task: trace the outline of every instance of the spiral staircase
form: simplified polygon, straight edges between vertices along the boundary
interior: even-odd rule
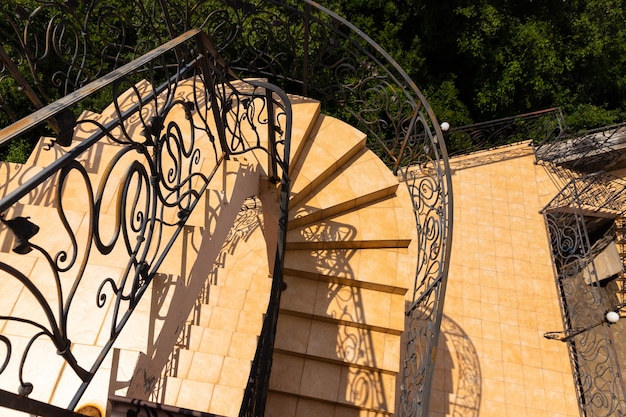
[[[292,180],[284,273],[284,281],[266,415],[388,415],[395,411],[396,379],[400,363],[400,336],[403,330],[407,271],[415,269],[415,257],[410,248],[415,228],[410,198],[389,169],[365,146],[366,136],[346,123],[321,113],[319,101],[292,96],[294,118],[290,169]],[[268,180],[267,158],[253,152],[229,160],[213,181],[226,188],[208,189],[201,208],[187,220],[186,227],[153,283],[152,297],[146,297],[116,344],[118,362],[105,368],[82,402],[105,407],[109,390],[104,390],[110,368],[116,376],[112,387],[123,386],[129,399],[155,400],[166,405],[221,415],[238,414],[269,298],[272,242],[276,241],[277,187]],[[76,333],[71,350],[85,354],[101,344],[109,315],[93,303],[94,294],[83,293],[72,307],[81,314],[69,320]],[[62,225],[47,220],[57,218],[53,188],[48,195],[41,195],[7,213],[7,217],[26,215],[41,228],[30,243],[45,246],[64,235]],[[51,144],[51,138],[43,138],[25,165],[3,163],[4,195],[29,179],[29,175],[51,164],[65,151]],[[8,228],[2,228],[2,259],[18,257],[31,279],[45,288],[48,276],[37,276],[38,256],[11,254],[15,238]],[[109,141],[79,160],[96,182],[120,147]],[[89,209],[80,192],[71,197],[69,185],[62,200],[73,227],[80,229]],[[3,315],[15,314],[15,309],[38,309],[23,290],[3,297]],[[95,285],[103,276],[120,277],[120,272],[107,256],[88,262]],[[60,402],[67,373],[62,372],[53,392],[33,392],[41,401]],[[87,111],[79,120],[97,120],[102,123],[118,114],[112,106],[98,115]],[[26,335],[28,326],[10,322],[1,333],[17,337]],[[72,140],[74,148],[90,132],[79,123]],[[126,129],[139,137],[141,130],[128,121]],[[145,380],[157,381],[145,391]],[[127,96],[143,89],[141,82]],[[113,191],[104,200],[116,201]]]
[[[159,0],[147,20],[162,10],[167,31],[152,50],[137,58],[144,45],[134,46],[129,63],[118,62],[104,77],[88,60],[68,66],[66,76],[79,78],[91,72],[100,78],[81,80],[59,100],[44,106],[8,54],[14,50],[0,50],[2,73],[19,85],[40,109],[0,131],[0,145],[41,127],[57,132],[41,138],[26,164],[0,163],[0,283],[4,295],[0,303],[0,406],[4,415],[95,416],[235,416],[416,416],[428,414],[428,394],[436,352],[450,250],[450,180],[445,147],[434,115],[412,81],[381,48],[341,17],[308,0],[298,7],[279,1],[218,2],[183,11],[186,30],[175,29],[167,0]],[[18,6],[16,28],[35,20],[41,10],[66,11],[79,5],[53,1],[32,12]],[[296,23],[303,28],[296,43],[279,41]],[[104,93],[111,95],[111,105],[84,110]],[[113,38],[94,62],[111,58],[108,51],[121,45]],[[267,25],[268,44],[257,43],[260,25]],[[48,30],[39,44],[50,44],[58,31]],[[77,36],[90,36],[88,18],[76,24],[86,26]],[[101,5],[96,2],[84,10],[95,17]],[[116,23],[124,26],[127,16],[121,13]]]

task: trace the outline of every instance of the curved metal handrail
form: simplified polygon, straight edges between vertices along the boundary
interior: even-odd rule
[[[9,16],[17,40],[11,44],[12,62],[30,70],[31,89],[43,102],[51,92],[38,85],[38,69],[53,56],[58,57],[53,76],[62,96],[130,60],[147,46],[131,42],[143,30],[149,31],[151,41],[158,45],[189,29],[197,28],[207,33],[212,41],[213,55],[221,59],[215,64],[224,71],[237,73],[242,78],[250,76],[262,77],[288,91],[320,99],[324,110],[365,132],[368,137],[368,145],[405,182],[412,198],[417,230],[418,260],[410,302],[407,308],[409,342],[403,369],[401,416],[426,414],[438,334],[441,321],[452,235],[452,207],[451,178],[443,136],[436,118],[420,91],[403,69],[374,41],[344,18],[310,0],[294,3],[278,0],[198,0],[189,8],[173,7],[167,0],[141,1],[141,6],[120,10],[96,1],[84,6],[59,0],[42,2],[37,10],[16,10],[15,17]],[[92,34],[102,34],[103,22],[108,22],[109,40]],[[0,74],[0,83],[11,71],[7,62]],[[49,21],[45,34],[33,22]],[[95,52],[85,47],[94,44]]]
[[[8,363],[18,357],[19,393],[0,390],[1,398],[9,398],[14,406],[25,411],[50,414],[51,405],[46,407],[28,397],[37,387],[30,380],[25,365],[31,358],[32,346],[45,339],[78,377],[76,392],[67,409],[74,409],[134,311],[212,180],[217,171],[230,156],[260,150],[268,154],[269,175],[281,183],[281,205],[276,263],[273,268],[281,272],[284,254],[289,187],[288,168],[292,117],[289,99],[280,88],[266,82],[236,80],[220,66],[218,57],[211,55],[210,42],[200,30],[192,30],[55,102],[3,130],[7,140],[20,136],[60,114],[73,111],[77,105],[108,88],[113,98],[105,116],[86,113],[73,122],[70,133],[83,135],[84,140],[64,144],[71,147],[65,152],[51,143],[51,151],[63,153],[50,164],[9,192],[7,183],[1,189],[5,195],[0,201],[1,220],[13,233],[17,241],[14,252],[21,254],[32,252],[43,259],[55,294],[43,294],[38,282],[19,266],[12,266],[9,259],[0,259],[0,270],[17,280],[33,298],[44,318],[31,318],[32,311],[0,316],[1,321],[32,328],[34,333],[23,350],[19,351],[11,337],[0,337],[0,345],[7,350],[0,374],[9,371]],[[71,339],[76,336],[68,323],[76,314],[75,301],[83,287],[94,284],[88,265],[93,256],[113,255],[121,275],[101,277],[92,289],[98,310],[111,310],[108,337],[96,359],[80,359],[74,354]],[[116,146],[104,170],[94,179],[84,156],[111,145]],[[29,214],[28,204],[45,199],[49,193],[52,198],[48,206],[56,212],[57,220]],[[80,205],[88,208],[82,226],[72,221],[72,199],[67,190],[82,194]],[[63,236],[69,247],[53,247],[40,241],[36,235],[52,232]],[[251,129],[248,133],[236,128],[244,120]],[[48,226],[56,222],[63,226],[55,229]],[[268,137],[269,145],[262,144],[261,137]],[[246,102],[240,107],[232,104]],[[276,325],[277,317],[269,325]]]
[[[395,171],[406,184],[412,197],[417,228],[418,250],[417,269],[410,304],[407,308],[407,350],[404,355],[403,378],[399,415],[416,415],[427,414],[432,373],[442,312],[452,235],[452,210],[451,179],[443,136],[435,116],[418,88],[402,68],[376,43],[347,20],[310,0],[304,0],[298,6],[275,0],[263,1],[222,1],[222,8],[215,8],[215,2],[198,2],[197,8],[180,19],[191,27],[200,27],[209,34],[220,54],[234,71],[243,75],[265,77],[291,91],[320,99],[324,110],[367,133],[369,147]],[[202,8],[209,3],[214,7],[209,11]]]

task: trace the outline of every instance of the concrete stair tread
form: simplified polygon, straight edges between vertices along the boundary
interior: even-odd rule
[[[347,404],[340,404],[323,401],[293,394],[288,394],[270,389],[267,400],[266,409],[266,415],[286,417],[313,417],[318,416],[341,417],[387,417],[392,415],[391,412],[367,410]]]
[[[286,289],[283,293],[281,301],[281,314],[285,313],[305,317],[314,317],[320,320],[352,326],[372,329],[382,332],[400,334],[404,329],[404,295],[398,294],[386,293],[368,289],[320,281],[316,281],[290,276],[285,276]]]
[[[320,115],[321,105],[320,101],[300,96],[289,95],[292,107],[292,134],[290,148],[290,173],[293,173],[294,166],[301,157],[304,145],[308,141],[312,131]]]
[[[55,137],[41,137],[33,150],[26,163],[28,165],[37,165],[45,167],[55,160],[64,155],[85,139],[95,133],[100,131],[98,124],[104,122],[104,117],[100,114],[85,109],[78,117],[74,128],[73,137],[70,145],[66,147],[54,146]]]
[[[275,351],[270,379],[270,390],[277,391],[310,399],[362,408],[369,410],[393,412],[395,404],[395,391],[396,379],[394,375],[350,366],[346,364],[342,365],[321,361],[311,358],[289,355]]]
[[[398,187],[397,179],[374,153],[366,149],[360,152],[343,167],[323,182],[304,200],[290,207],[289,220],[289,229],[293,229],[355,208],[375,201],[393,195]]]
[[[361,206],[356,209],[336,215],[326,217],[319,221],[289,230],[287,237],[287,249],[344,248],[407,248],[410,242],[413,220],[412,213],[406,211],[395,198],[388,198],[365,206]]]
[[[183,378],[176,376],[167,376],[165,380],[168,388],[164,397],[162,403],[176,407],[201,412],[209,413],[216,416],[233,416],[238,414],[243,399],[244,391],[244,387],[232,386],[227,384],[215,383],[187,378]],[[222,363],[221,368],[226,372],[233,370],[234,367],[229,363]],[[203,365],[211,365],[215,367],[215,363],[206,363]],[[240,377],[239,372],[236,376]],[[208,379],[207,375],[204,379]]]
[[[362,249],[342,249],[300,250],[287,250],[285,257],[285,265],[284,270],[286,275],[347,285],[398,294],[405,294],[407,290],[405,281],[407,276],[414,271],[414,258],[407,251],[390,248]]]
[[[103,139],[84,152],[76,159],[89,173],[96,174],[102,171],[106,165],[121,148],[119,145]],[[57,145],[53,145],[54,138],[42,137],[37,144],[27,162],[28,165],[46,167],[66,154],[82,142],[79,140],[74,140],[69,147],[61,147]]]
[[[52,251],[69,250],[71,244],[64,226],[58,215],[56,208],[36,205],[29,205],[17,204],[5,212],[5,220],[14,219],[17,217],[26,217],[31,222],[39,227],[39,231],[29,240],[34,244],[41,246],[45,249]],[[84,211],[78,210],[73,210],[69,208],[63,211],[71,229],[75,231],[79,229],[85,217]],[[5,225],[0,225],[0,241],[3,252],[9,252],[13,247],[15,242],[15,238],[13,234]],[[33,251],[29,254],[32,256],[42,257],[38,251]]]
[[[287,354],[292,353],[335,363],[347,363],[353,366],[396,374],[400,371],[400,335],[355,327],[304,317],[282,314],[279,319],[276,337],[275,349]]]
[[[294,206],[305,198],[313,190],[360,151],[365,147],[366,135],[344,122],[326,115],[320,115],[308,139],[303,145],[302,153],[307,157],[292,162],[292,179],[290,204]]]

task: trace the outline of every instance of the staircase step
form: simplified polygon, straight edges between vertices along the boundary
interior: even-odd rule
[[[410,242],[413,219],[412,213],[403,209],[395,198],[388,198],[365,206],[359,206],[358,209],[332,216],[325,217],[319,221],[289,230],[287,237],[287,249],[325,249],[348,248],[407,248]]]
[[[40,246],[49,251],[53,256],[59,251],[66,251],[70,249],[71,242],[56,209],[51,207],[32,205],[16,204],[5,212],[5,219],[9,220],[19,217],[26,217],[33,223],[39,227],[39,232],[30,239],[30,242]],[[85,213],[81,210],[73,210],[71,206],[63,211],[70,228],[74,231],[78,230],[85,218]],[[4,225],[0,225],[0,239],[2,252],[8,252],[14,247],[15,241],[15,235]],[[40,257],[44,257],[37,251],[33,251],[28,255]]]
[[[238,258],[243,260],[244,267],[250,267],[254,273],[259,269],[258,263],[246,262],[245,254],[252,253],[255,259],[261,259],[267,269],[267,258],[260,255],[265,249],[264,245],[255,252],[245,245],[238,246],[238,240],[252,242],[246,234],[233,236],[233,225],[237,223],[243,203],[249,196],[258,194],[259,182],[259,174],[255,167],[249,166],[233,178],[233,193],[229,200],[222,200],[213,210],[212,217],[207,223],[206,229],[213,231],[210,238],[203,238],[200,245],[196,250],[198,254],[191,269],[184,274],[180,284],[171,296],[167,307],[160,308],[159,315],[164,321],[158,336],[158,344],[151,356],[141,356],[137,364],[126,395],[141,398],[147,395],[142,382],[146,376],[158,378],[167,364],[167,358],[175,347],[181,330],[185,325],[196,304],[196,300],[201,296],[206,289],[207,279],[214,280],[212,274],[216,262],[218,267],[230,267],[241,262],[234,262]],[[214,329],[244,333],[259,334],[263,313],[253,312],[216,305],[210,314],[209,327]],[[220,376],[220,384],[237,387],[228,381],[244,371],[242,390],[245,386],[252,358],[245,359],[228,357],[224,361],[224,365],[231,364]],[[252,230],[258,234],[262,234],[262,230],[257,227]],[[258,287],[251,284],[250,289],[258,292]],[[240,367],[243,363],[247,364],[247,371]],[[225,259],[230,255],[234,255],[233,259]],[[238,368],[234,365],[234,360],[238,361]],[[226,277],[226,282],[231,281],[230,277]],[[231,273],[241,274],[241,270]],[[243,253],[239,253],[238,249],[243,249]],[[175,404],[184,408],[184,404]],[[224,253],[224,247],[229,249]]]
[[[344,405],[317,400],[312,399],[277,391],[270,390],[268,394],[266,406],[266,415],[278,417],[310,417],[323,416],[346,417],[387,417],[393,415],[388,412],[367,410],[352,406],[348,404]]]
[[[270,378],[270,390],[305,399],[324,402],[328,404],[335,403],[371,411],[394,412],[396,377],[392,374],[321,361],[312,358],[290,355],[280,352],[274,352],[272,371]]]
[[[343,249],[299,250],[287,250],[285,257],[284,270],[285,274],[297,277],[336,283],[385,292],[404,295],[407,291],[406,284],[406,277],[414,273],[414,258],[406,250],[388,249]]]
[[[97,113],[85,109],[76,120],[77,124],[74,129],[73,139],[70,145],[66,147],[55,146],[55,137],[41,137],[33,150],[26,163],[28,165],[36,165],[44,167],[48,165],[65,154],[72,149],[83,140],[89,137],[94,133],[100,131],[100,127],[92,121],[100,123],[104,121],[104,117]],[[86,161],[91,161],[93,165],[93,157],[98,153],[92,151],[92,158],[85,158]],[[106,139],[104,139],[109,142],[111,140]]]
[[[321,103],[317,100],[299,96],[289,95],[292,107],[292,134],[290,148],[290,175],[293,180],[294,174],[294,165],[300,160],[304,145],[308,142],[314,128],[318,122],[318,118],[320,117]]]
[[[224,380],[229,382],[244,379],[244,387],[250,370],[249,364],[228,361],[221,364],[217,374],[218,383],[213,383],[190,378],[166,377],[167,393],[163,404],[174,404],[178,407],[197,412],[204,412],[217,416],[237,416],[244,396],[244,388],[230,385],[222,382],[222,375],[230,374],[232,378]],[[205,379],[215,379],[215,371],[206,368],[207,373]],[[210,360],[203,361],[202,366],[214,366],[218,365]],[[247,367],[247,372],[242,372],[238,369]],[[205,368],[201,368],[196,372],[200,373]]]
[[[284,280],[287,286],[282,296],[281,303],[281,314],[288,314],[308,318],[315,318],[323,321],[350,326],[366,328],[385,333],[400,334],[404,329],[404,296],[399,294],[385,293],[374,290],[320,281],[316,281],[285,275]]]
[[[293,229],[361,206],[389,196],[394,194],[399,185],[397,179],[374,153],[366,149],[361,151],[343,167],[319,185],[307,198],[291,207],[289,215],[289,228]]]
[[[84,152],[76,159],[85,169],[89,174],[99,174],[104,170],[107,164],[120,150],[120,146],[116,144],[112,144],[108,141],[103,139],[92,146]],[[26,164],[35,166],[46,167],[66,154],[81,142],[77,140],[73,141],[71,145],[63,148],[53,144],[54,138],[42,137],[39,141]]]
[[[292,164],[292,179],[290,204],[292,207],[307,197],[310,192],[316,188],[333,173],[342,167],[360,151],[364,150],[366,135],[344,122],[326,115],[320,115],[308,139],[303,145],[301,152],[302,156]]]
[[[353,366],[393,373],[399,372],[400,335],[375,331],[346,325],[286,314],[282,314],[279,318],[275,346],[276,350],[289,354],[302,355],[333,363],[347,363]]]

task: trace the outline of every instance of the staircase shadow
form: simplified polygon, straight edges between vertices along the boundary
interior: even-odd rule
[[[300,231],[303,240],[310,243],[313,248],[304,250],[311,256],[306,265],[315,265],[316,277],[309,273],[308,280],[317,280],[317,290],[308,294],[289,292],[294,291],[302,292],[300,288],[291,289],[289,283],[283,297],[285,307],[290,309],[294,301],[310,307],[312,315],[302,312],[282,313],[310,318],[308,339],[302,352],[295,351],[288,340],[277,340],[277,349],[285,353],[292,352],[304,354],[301,380],[298,393],[304,398],[319,398],[347,406],[342,415],[352,415],[349,410],[353,407],[354,416],[360,415],[360,408],[384,410],[389,408],[386,391],[387,385],[378,369],[383,368],[381,341],[375,340],[369,325],[373,318],[368,316],[379,306],[368,305],[356,272],[351,263],[358,250],[350,247],[357,236],[357,229],[352,225],[325,220],[303,227]],[[278,336],[300,334],[303,330],[294,327],[303,325],[301,321],[279,320]],[[285,381],[278,381],[281,372],[273,373],[270,387],[285,392],[293,391],[294,387],[283,387]],[[322,408],[331,406],[318,403],[321,412],[333,412]]]
[[[217,271],[225,266],[227,253],[231,252],[258,228],[248,222],[240,222],[241,204],[246,200],[246,196],[253,195],[258,186],[258,171],[249,165],[245,170],[235,174],[234,194],[228,198],[219,190],[208,191],[202,226],[186,226],[184,232],[179,238],[182,242],[176,251],[170,253],[169,260],[174,259],[173,265],[177,265],[174,270],[171,261],[168,267],[171,272],[159,275],[153,282],[154,299],[149,318],[150,333],[146,354],[141,353],[133,376],[128,385],[127,396],[143,400],[156,397],[158,403],[164,396],[163,386],[157,388],[157,382],[167,367],[167,375],[177,374],[178,352],[190,346],[191,326],[198,322],[201,315],[203,305],[212,297],[211,285],[218,281]]]
[[[225,240],[216,260],[203,285],[200,294],[195,301],[189,317],[173,347],[172,351],[163,372],[163,377],[159,380],[152,393],[150,400],[156,403],[166,403],[167,386],[169,377],[178,378],[182,364],[181,352],[192,349],[193,326],[201,326],[205,309],[210,312],[211,288],[217,286],[225,284],[226,278],[222,277],[224,269],[228,267],[228,260],[235,252],[238,246],[243,242],[247,242],[256,231],[264,228],[260,203],[256,198],[249,198],[244,204]],[[184,278],[168,275],[159,280],[160,285],[153,287],[153,294],[151,310],[151,332],[148,339],[149,343],[147,354],[151,357],[157,348],[154,330],[159,322],[167,321],[167,316],[159,313],[164,307],[164,302],[178,286],[177,281]],[[198,247],[193,245],[195,239],[191,236],[184,241],[190,243],[190,250],[183,250],[184,257],[189,253],[198,254]],[[193,228],[188,228],[187,233],[194,234]],[[185,265],[188,259],[181,259],[181,265]],[[183,272],[182,277],[187,276]]]
[[[430,401],[430,411],[452,416],[473,417],[479,416],[482,393],[482,380],[480,362],[477,352],[470,338],[458,324],[448,316],[443,315],[439,343],[438,355],[435,364]]]

